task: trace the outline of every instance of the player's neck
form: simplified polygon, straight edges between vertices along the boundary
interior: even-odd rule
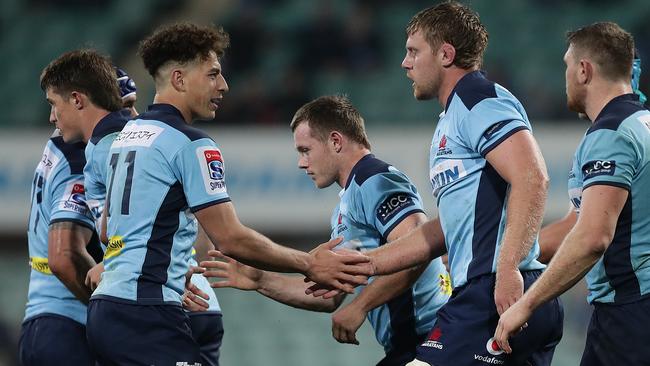
[[[602,82],[602,81],[593,86],[592,91],[587,94],[585,105],[585,111],[587,115],[592,122],[593,123],[606,105],[613,99],[624,94],[632,93],[631,85],[628,83],[623,81],[619,82]]]
[[[349,152],[344,152],[345,156],[340,165],[339,172],[339,178],[337,182],[341,188],[345,188],[345,186],[353,168],[363,157],[371,153],[371,151],[364,147],[358,147]]]
[[[173,106],[180,111],[182,115],[185,122],[189,124],[192,122],[192,117],[189,109],[182,99],[177,96],[170,93],[157,92],[154,97],[153,104],[168,104]]]
[[[470,73],[478,70],[478,67],[468,69],[464,69],[452,66],[445,70],[444,74],[438,93],[438,100],[443,109],[447,106],[448,99],[451,95],[451,93],[456,86],[459,81],[466,75]]]
[[[99,108],[92,108],[87,110],[83,118],[86,121],[91,121],[91,123],[85,123],[82,125],[83,139],[84,143],[88,143],[90,139],[95,128],[99,122],[101,120],[109,114],[110,112],[106,110]]]

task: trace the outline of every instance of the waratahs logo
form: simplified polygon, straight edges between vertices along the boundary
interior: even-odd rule
[[[204,154],[208,168],[209,174],[211,179],[216,180],[224,180],[224,167],[222,158],[221,154],[219,150],[205,150]]]

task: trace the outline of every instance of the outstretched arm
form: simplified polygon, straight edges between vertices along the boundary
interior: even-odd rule
[[[240,223],[233,206],[229,201],[199,210],[195,214],[209,238],[221,252],[246,264],[262,269],[280,272],[299,272],[316,282],[342,290],[349,293],[354,292],[352,283],[357,285],[366,283],[368,275],[372,275],[372,269],[368,263],[369,259],[365,256],[357,253],[338,254],[331,251],[341,240],[334,240],[324,244],[310,253],[295,250],[279,245],[262,235]]]

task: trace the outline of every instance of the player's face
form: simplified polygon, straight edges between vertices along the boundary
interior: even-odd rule
[[[59,130],[64,141],[68,143],[79,141],[83,138],[83,135],[79,118],[79,109],[76,107],[72,96],[64,96],[52,90],[52,88],[47,88],[46,93],[46,98],[51,107],[49,119],[50,123],[53,123]]]
[[[334,153],[327,141],[322,141],[314,137],[311,132],[308,122],[303,122],[294,130],[294,140],[296,149],[299,155],[298,166],[300,169],[304,169],[307,174],[314,182],[317,188],[324,188],[329,186],[337,180],[338,171],[335,165],[335,158]]]
[[[408,36],[406,43],[406,54],[401,65],[406,71],[406,76],[414,82],[412,84],[414,96],[417,100],[427,100],[436,98],[441,84],[442,65],[420,31],[418,31]]]
[[[585,114],[585,102],[586,92],[584,86],[579,81],[581,71],[580,60],[576,57],[574,47],[570,46],[564,56],[564,61],[566,65],[565,78],[566,84],[567,106],[569,109],[580,114]]]
[[[224,94],[229,90],[228,85],[221,72],[221,67],[216,53],[211,52],[206,60],[198,61],[192,66],[187,68],[187,74],[184,80],[187,84],[187,100],[193,119],[198,119],[207,120],[214,119],[216,110],[218,109]]]

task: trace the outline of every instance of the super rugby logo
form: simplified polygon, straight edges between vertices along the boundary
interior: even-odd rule
[[[204,153],[205,158],[208,168],[209,175],[211,179],[216,180],[223,180],[224,176],[223,162],[221,154],[219,150],[205,150]]]
[[[81,214],[86,214],[88,209],[85,200],[85,193],[83,184],[79,183],[71,183],[68,188],[67,200],[61,203],[61,208],[65,210],[72,211]]]
[[[196,153],[204,179],[203,179],[206,192],[211,195],[226,192],[225,177],[225,170],[223,157],[219,149],[213,146],[204,146],[197,148]]]

